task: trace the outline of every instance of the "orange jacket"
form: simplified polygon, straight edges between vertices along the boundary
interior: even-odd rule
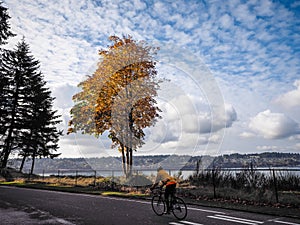
[[[174,177],[170,176],[165,170],[159,170],[157,174],[156,180],[155,183],[163,182],[161,183],[164,184],[167,186],[168,186],[172,184],[176,184],[177,183]]]

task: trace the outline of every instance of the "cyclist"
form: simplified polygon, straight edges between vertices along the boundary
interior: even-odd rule
[[[155,182],[151,187],[150,190],[152,191],[155,187],[159,185],[161,187],[166,186],[165,191],[165,196],[167,211],[164,213],[169,214],[170,214],[170,201],[169,199],[170,195],[174,195],[174,194],[176,190],[176,185],[177,183],[174,177],[170,176],[162,167],[159,167],[157,170],[157,174]]]

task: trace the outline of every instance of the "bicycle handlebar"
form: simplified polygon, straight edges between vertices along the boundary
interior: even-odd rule
[[[150,189],[152,194],[161,193],[165,192],[163,191],[163,187],[162,186],[158,186],[152,189]]]

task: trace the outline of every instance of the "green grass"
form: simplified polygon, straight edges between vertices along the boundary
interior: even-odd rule
[[[37,189],[50,190],[56,191],[60,191],[76,193],[81,193],[96,194],[100,195],[101,194],[99,190],[95,190],[95,188],[91,187],[83,187],[67,185],[52,184],[40,183],[31,182],[19,181],[14,181],[10,182],[0,182],[0,185],[4,185],[20,187]]]
[[[50,183],[50,184],[39,182],[32,182],[17,180],[18,181],[4,182],[0,182],[0,185],[4,185],[28,188],[39,189],[48,190],[59,191],[77,193],[97,194],[98,195],[108,196],[127,197],[149,197],[149,195],[147,194],[138,193],[134,192],[126,192],[108,191],[102,192],[98,190],[93,187],[73,186],[71,185],[61,185],[56,183],[54,184]]]
[[[149,197],[149,195],[147,194],[136,193],[132,192],[134,193],[129,192],[131,193],[120,192],[106,191],[101,193],[103,194],[101,195],[106,196],[111,196],[126,197]]]
[[[0,185],[12,185],[13,186],[18,185],[22,185],[25,183],[23,181],[17,180],[15,181],[4,181],[0,182]]]

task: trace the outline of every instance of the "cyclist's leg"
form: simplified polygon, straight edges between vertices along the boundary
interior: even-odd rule
[[[167,210],[167,212],[170,212],[171,204],[172,204],[171,201],[173,199],[176,189],[176,184],[172,184],[167,186],[166,185],[165,194],[165,198]]]
[[[171,200],[170,205],[171,207],[174,203],[175,196],[176,190],[176,184],[172,184],[170,188],[170,193],[171,197],[170,200],[171,198],[170,202]]]
[[[169,186],[166,186],[165,192],[165,196],[166,208],[168,214],[170,211],[170,199],[169,201],[170,194],[170,190]]]

